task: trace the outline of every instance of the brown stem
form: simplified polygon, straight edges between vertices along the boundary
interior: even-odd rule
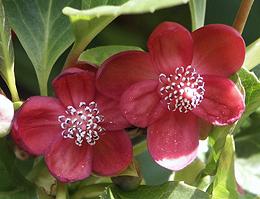
[[[254,0],[242,0],[241,5],[240,3],[240,7],[236,15],[236,17],[234,21],[233,26],[236,30],[242,34],[243,30],[249,14],[251,8],[253,4]]]

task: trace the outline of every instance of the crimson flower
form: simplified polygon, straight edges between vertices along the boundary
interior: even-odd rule
[[[123,129],[130,125],[122,116],[117,101],[106,97],[97,92],[95,88],[95,73],[82,69],[83,65],[80,64],[81,68],[69,68],[56,78],[52,83],[57,98],[51,97],[36,96],[28,99],[22,106],[17,113],[14,120],[12,130],[12,135],[15,141],[26,151],[34,155],[43,155],[46,163],[51,173],[58,179],[63,182],[69,182],[83,179],[89,176],[92,171],[98,175],[109,176],[117,174],[125,169],[130,163],[132,159],[132,147],[130,139]],[[91,67],[86,64],[86,67]]]
[[[243,39],[238,32],[231,27],[219,24],[205,26],[191,33],[179,24],[171,22],[163,22],[152,33],[148,41],[149,52],[137,51],[127,51],[114,55],[104,62],[98,72],[96,85],[99,91],[106,96],[117,99],[121,96],[120,106],[122,113],[130,123],[139,127],[148,127],[147,133],[148,150],[155,161],[162,166],[172,170],[179,170],[193,161],[196,156],[202,124],[225,125],[230,124],[239,119],[245,108],[244,98],[234,83],[228,78],[242,67],[245,54],[245,45]]]

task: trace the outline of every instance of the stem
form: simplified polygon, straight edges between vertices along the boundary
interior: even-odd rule
[[[75,199],[90,198],[95,198],[99,196],[103,191],[104,193],[105,188],[110,185],[108,184],[94,184],[92,185],[88,185],[90,186],[83,187],[76,192],[71,196],[71,199]]]
[[[86,41],[85,43],[81,42],[82,43],[78,42],[75,42],[66,60],[64,67],[64,69],[70,66],[75,64],[76,62],[77,64],[77,61],[80,55],[83,51],[84,51],[85,47],[90,43]]]
[[[134,144],[133,150],[134,156],[136,156],[144,152],[147,148],[147,144],[146,140],[144,140],[139,143],[135,145]]]
[[[32,182],[34,182],[36,180],[40,173],[45,167],[44,161],[43,159],[39,157],[40,158],[35,159],[34,164],[34,166],[32,170],[27,174],[26,179],[27,179]]]
[[[9,69],[7,69],[6,74],[7,72],[6,77],[6,82],[11,94],[12,100],[14,102],[20,101],[20,100],[17,89],[16,85],[15,76],[13,71]]]
[[[243,30],[245,25],[250,11],[253,4],[254,0],[242,0],[241,5],[240,3],[240,7],[236,15],[236,17],[234,21],[233,26],[238,32],[242,34]]]
[[[62,183],[58,181],[57,184],[57,188],[56,199],[66,199],[67,197],[67,188],[66,184]]]
[[[46,81],[45,75],[41,75],[41,73],[38,77],[38,82],[40,90],[40,95],[43,96],[47,96],[48,94],[48,78]]]

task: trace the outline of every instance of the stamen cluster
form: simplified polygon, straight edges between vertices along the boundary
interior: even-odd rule
[[[205,90],[204,87],[204,83],[203,79],[195,70],[192,66],[187,66],[186,68],[182,67],[177,67],[174,74],[167,75],[163,73],[159,74],[160,89],[160,93],[165,103],[167,104],[168,110],[173,111],[179,110],[179,112],[187,113],[190,110],[192,110],[198,106],[202,102]]]
[[[82,144],[85,138],[87,144],[91,145],[95,145],[96,142],[99,138],[101,133],[104,133],[105,129],[100,126],[100,125],[104,120],[104,116],[102,116],[99,112],[97,105],[97,103],[93,101],[88,104],[88,105],[84,102],[80,102],[79,106],[76,109],[72,106],[67,106],[67,110],[64,112],[67,114],[58,116],[58,120],[60,123],[60,127],[63,129],[62,134],[63,138],[75,139],[75,144],[79,146],[82,146]]]

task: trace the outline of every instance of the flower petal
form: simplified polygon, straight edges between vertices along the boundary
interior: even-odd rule
[[[190,65],[192,61],[193,51],[192,42],[192,38],[190,32],[182,26],[176,23],[170,22],[164,22],[157,26],[150,36],[148,42],[148,47],[154,61],[160,72],[171,74],[174,72],[177,67],[186,66]]]
[[[199,118],[198,120],[199,130],[200,136],[200,140],[203,140],[207,138],[213,127],[213,125],[204,120]]]
[[[75,107],[78,107],[79,103],[82,102],[88,102],[88,103],[92,101],[95,93],[95,73],[83,70],[79,68],[70,68],[66,70],[63,73],[53,80],[52,84],[56,95],[64,105],[65,106],[67,106],[71,105]]]
[[[106,131],[104,135],[102,135],[93,148],[94,148],[93,167],[94,172],[98,174],[99,175],[106,176],[110,176],[115,175],[121,172],[126,169],[131,162],[132,160],[132,147],[131,142],[128,136],[125,131]]]
[[[244,98],[241,93],[236,86],[232,81],[226,78],[222,77],[207,75],[209,76],[203,75],[203,79],[205,83],[205,91],[204,98],[201,103],[197,108],[193,109],[193,113],[214,125],[221,125],[219,126],[230,124],[234,122],[240,118],[245,109],[245,105]]]
[[[192,162],[196,158],[197,150],[199,142],[199,132],[198,128],[197,119],[192,113],[185,113],[172,112],[174,113],[169,112],[166,114],[158,121],[148,127],[148,135],[147,139],[148,145],[148,149],[151,155],[156,162],[160,165],[171,170],[179,170],[183,168]]]
[[[153,79],[158,78],[158,76],[148,53],[140,51],[128,51],[119,53],[111,57],[103,63],[101,67],[98,71],[96,84],[99,91],[103,94],[107,96],[118,100],[122,93],[131,85],[136,82],[148,79]]]
[[[61,136],[61,130],[60,125],[58,121],[58,115],[63,114],[64,108],[58,100],[54,98],[50,97],[39,97],[31,97],[26,101],[15,115],[12,127],[12,135],[14,139],[23,149],[32,154],[37,155],[43,154],[56,137]]]
[[[106,97],[103,95],[97,92],[96,94],[95,101],[97,103],[100,114],[104,116],[104,120],[102,123],[102,127],[109,131],[120,130],[126,128],[130,126],[129,122],[124,118],[120,110],[119,101]]]
[[[212,75],[216,75],[228,77],[233,74],[240,69],[243,63],[245,55],[245,44],[243,39],[239,33],[232,27],[221,24],[211,24],[213,25],[208,25],[201,28],[192,33],[194,44],[194,53],[192,65],[199,73],[203,74]]]
[[[79,68],[81,69],[90,71],[96,73],[98,68],[96,65],[93,65],[85,61],[79,61],[75,64],[68,67],[71,68]]]
[[[2,137],[6,135],[10,132],[11,123],[13,119],[14,113],[14,109],[12,101],[11,101],[6,97],[4,95],[0,94],[0,137]]]
[[[45,160],[48,167],[53,176],[54,176],[58,179],[63,182],[71,182],[83,179],[87,177],[91,174],[92,162],[92,154],[93,152],[91,146],[87,144],[83,144],[82,146],[76,146],[74,139],[65,139],[62,137],[55,141],[45,155]]]
[[[150,124],[154,122],[156,120],[161,116],[165,109],[160,102],[160,98],[157,92],[157,90],[158,82],[153,80],[147,80],[134,84],[125,91],[121,98],[120,106],[122,112],[128,121],[132,124],[136,126],[145,128],[146,127]]]

